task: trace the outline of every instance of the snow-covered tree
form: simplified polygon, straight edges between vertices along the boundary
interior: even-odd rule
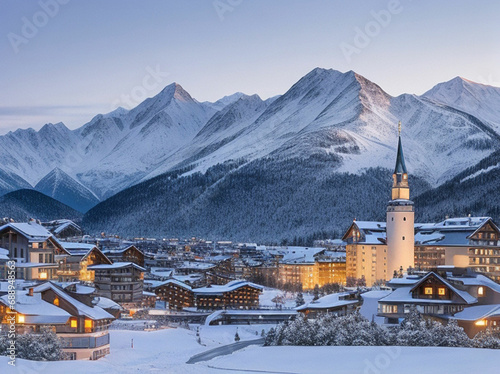
[[[306,303],[305,302],[302,292],[298,292],[300,293],[297,293],[296,300],[295,300],[297,308],[298,307],[302,305]]]
[[[480,332],[473,338],[472,342],[473,346],[477,348],[500,349],[500,334],[498,331],[494,331],[489,328],[485,330]]]
[[[319,300],[320,294],[319,285],[318,287],[317,283],[314,287],[313,292],[313,301],[317,300],[318,298]]]

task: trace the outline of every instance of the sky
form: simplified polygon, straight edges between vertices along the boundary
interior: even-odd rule
[[[500,51],[498,38],[500,34],[500,2],[480,2],[457,0],[440,1],[428,0],[341,1],[327,0],[150,0],[0,0],[0,135],[19,128],[40,128],[46,123],[64,122],[71,129],[80,127],[97,114],[110,112],[119,106],[129,108],[158,93],[166,85],[176,81],[198,101],[213,101],[238,91],[248,94],[258,93],[263,99],[286,92],[293,84],[315,67],[332,68],[343,72],[353,70],[381,86],[385,91],[394,96],[404,93],[422,94],[436,84],[460,76],[481,83],[500,86]]]

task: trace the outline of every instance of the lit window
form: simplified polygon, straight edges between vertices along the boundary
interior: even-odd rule
[[[42,272],[40,273],[39,274],[39,278],[42,279],[47,279],[47,274],[46,272]]]
[[[446,292],[444,287],[440,287],[438,290],[438,294],[441,295],[445,295]]]
[[[87,329],[91,329],[92,327],[92,320],[88,319],[86,319],[85,322],[85,328]]]
[[[484,286],[483,288],[482,286],[478,288],[478,295],[480,296],[484,296]]]
[[[433,293],[433,288],[431,287],[425,287],[424,291],[425,295],[432,295]]]
[[[19,313],[18,318],[18,322],[19,324],[23,324],[25,321],[25,317],[24,315],[20,315]]]
[[[53,302],[55,306],[59,306],[59,300],[57,297],[53,300],[55,301]]]
[[[474,325],[479,326],[486,326],[486,320],[480,320],[474,323],[476,324]]]
[[[70,321],[70,327],[73,328],[77,328],[77,321],[78,320],[74,319]]]

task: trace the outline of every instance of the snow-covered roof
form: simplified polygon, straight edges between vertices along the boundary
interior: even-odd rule
[[[241,280],[235,280],[230,282],[225,285],[213,285],[209,287],[205,287],[193,289],[195,294],[208,294],[206,295],[215,294],[220,294],[233,291],[242,287],[247,286],[258,289],[263,290],[265,287],[247,281]]]
[[[96,305],[101,308],[104,309],[111,309],[122,310],[123,308],[122,306],[110,299],[105,297],[98,297],[98,302]]]
[[[92,265],[87,267],[88,270],[107,270],[123,268],[131,266],[141,271],[145,272],[146,270],[145,268],[138,265],[132,262],[117,262],[110,264],[106,264]]]
[[[464,308],[464,310],[460,312],[455,314],[452,318],[454,319],[461,320],[474,321],[485,318],[491,317],[495,317],[500,316],[500,304],[480,305]]]
[[[41,299],[41,295],[36,293],[32,296],[30,296],[25,293],[17,291],[16,296],[15,311],[25,316],[25,324],[65,324],[71,316],[68,312],[56,306]],[[0,296],[0,301],[6,306],[10,306],[8,299],[8,295]]]
[[[156,288],[160,287],[164,285],[170,284],[174,284],[180,287],[184,288],[188,290],[192,290],[192,288],[190,286],[183,282],[179,281],[175,279],[168,279],[168,280],[161,282],[155,282],[152,286],[152,288]]]
[[[318,254],[325,251],[327,248],[319,247],[306,247],[288,246],[290,247],[276,249],[271,251],[272,254],[283,256],[281,260],[282,263],[296,264],[297,263],[314,263]]]
[[[42,284],[34,288],[34,292],[43,292],[50,289],[60,297],[75,307],[78,313],[78,315],[87,317],[94,320],[107,319],[114,319],[114,317],[103,309],[97,306],[92,307],[85,304],[75,299],[68,294],[62,289],[49,281]]]
[[[476,274],[473,276],[452,276],[447,279],[460,282],[466,286],[484,286],[488,287],[497,292],[500,293],[500,285],[487,277],[481,274]]]
[[[53,236],[52,233],[42,226],[34,222],[30,222],[26,223],[8,223],[0,227],[0,232],[6,228],[10,228],[22,234],[27,237],[31,241],[43,241],[48,239],[48,238]]]
[[[215,264],[207,262],[189,261],[185,261],[177,268],[182,269],[190,269],[205,270],[210,269],[216,266]]]
[[[312,309],[328,309],[341,307],[349,305],[357,304],[359,301],[355,299],[342,299],[348,296],[352,293],[346,292],[336,293],[324,296],[314,301],[305,304],[294,309],[299,311],[303,310]]]
[[[83,243],[75,242],[69,242],[59,241],[60,244],[67,250],[71,252],[72,250],[79,249],[86,250],[88,251],[96,247],[94,244]]]
[[[151,292],[145,291],[143,291],[143,295],[146,296],[152,296],[156,297],[156,294]]]
[[[455,287],[443,278],[437,274],[433,272],[430,272],[427,274],[418,282],[412,287],[412,291],[418,287],[428,278],[432,276],[436,278],[450,289],[456,294],[464,300],[467,304],[471,304],[477,302],[477,299],[470,295],[468,292],[460,290]]]

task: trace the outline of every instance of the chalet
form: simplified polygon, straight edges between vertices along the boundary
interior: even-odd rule
[[[118,303],[126,308],[133,308],[141,305],[143,297],[143,280],[146,269],[132,262],[116,262],[112,264],[101,264],[88,266],[87,270],[95,272],[94,282],[97,294],[108,298]]]
[[[137,248],[133,245],[120,249],[103,250],[103,252],[111,261],[116,262],[131,262],[136,264],[142,267],[144,267],[145,260],[144,253]]]
[[[28,280],[57,280],[58,261],[69,254],[54,236],[54,235],[42,226],[33,221],[26,223],[8,223],[0,227],[0,247],[8,250],[10,259],[16,262],[16,278]]]
[[[70,254],[62,259],[59,264],[59,268],[56,273],[59,281],[64,282],[78,281],[87,282],[94,282],[94,272],[87,269],[88,266],[102,264],[112,264],[111,260],[100,251],[97,246],[92,244],[65,242],[60,242],[61,246]]]
[[[174,279],[170,279],[160,283],[153,288],[154,292],[160,300],[165,301],[170,309],[174,309],[181,310],[187,307],[193,307],[195,303],[194,299],[194,295],[192,287],[185,283]]]
[[[237,280],[230,282],[225,285],[210,285],[206,287],[198,288],[193,288],[183,282],[173,279],[154,285],[153,289],[159,299],[168,302],[169,309],[182,309],[188,307],[195,307],[202,310],[233,309],[257,309],[259,305],[259,296],[263,287],[247,281]]]
[[[263,287],[246,281],[236,280],[223,285],[210,285],[206,287],[194,289],[195,305],[198,309],[212,310],[213,309],[257,309],[259,306],[259,296],[263,289]]]
[[[55,220],[47,222],[42,222],[41,225],[51,232],[55,236],[58,238],[81,237],[83,234],[83,232],[79,225],[70,220],[64,219],[59,220]]]
[[[28,332],[40,333],[42,325],[51,327],[62,341],[63,350],[66,354],[66,359],[74,360],[79,359],[89,359],[94,360],[104,356],[109,353],[109,337],[108,326],[115,317],[96,305],[95,299],[90,294],[86,297],[82,295],[77,300],[61,287],[51,282],[46,282],[36,287],[30,288],[27,293],[18,290],[16,300],[17,321],[18,333]],[[0,298],[0,316],[4,326],[6,322],[6,315],[10,312],[7,295]]]
[[[380,299],[378,303],[378,316],[385,317],[385,323],[392,324],[399,323],[407,314],[413,304],[425,316],[445,323],[451,319],[457,320],[458,324],[463,327],[468,335],[472,337],[478,332],[488,327],[494,329],[500,329],[500,285],[484,275],[473,272],[466,268],[440,267],[434,272],[429,272],[425,276],[411,275],[391,280],[388,285],[394,289],[389,295]]]
[[[360,300],[355,292],[344,292],[340,293],[336,293],[324,296],[314,301],[305,304],[294,309],[306,316],[312,318],[316,317],[319,313],[331,313],[338,316],[344,316],[356,310],[360,305]]]

